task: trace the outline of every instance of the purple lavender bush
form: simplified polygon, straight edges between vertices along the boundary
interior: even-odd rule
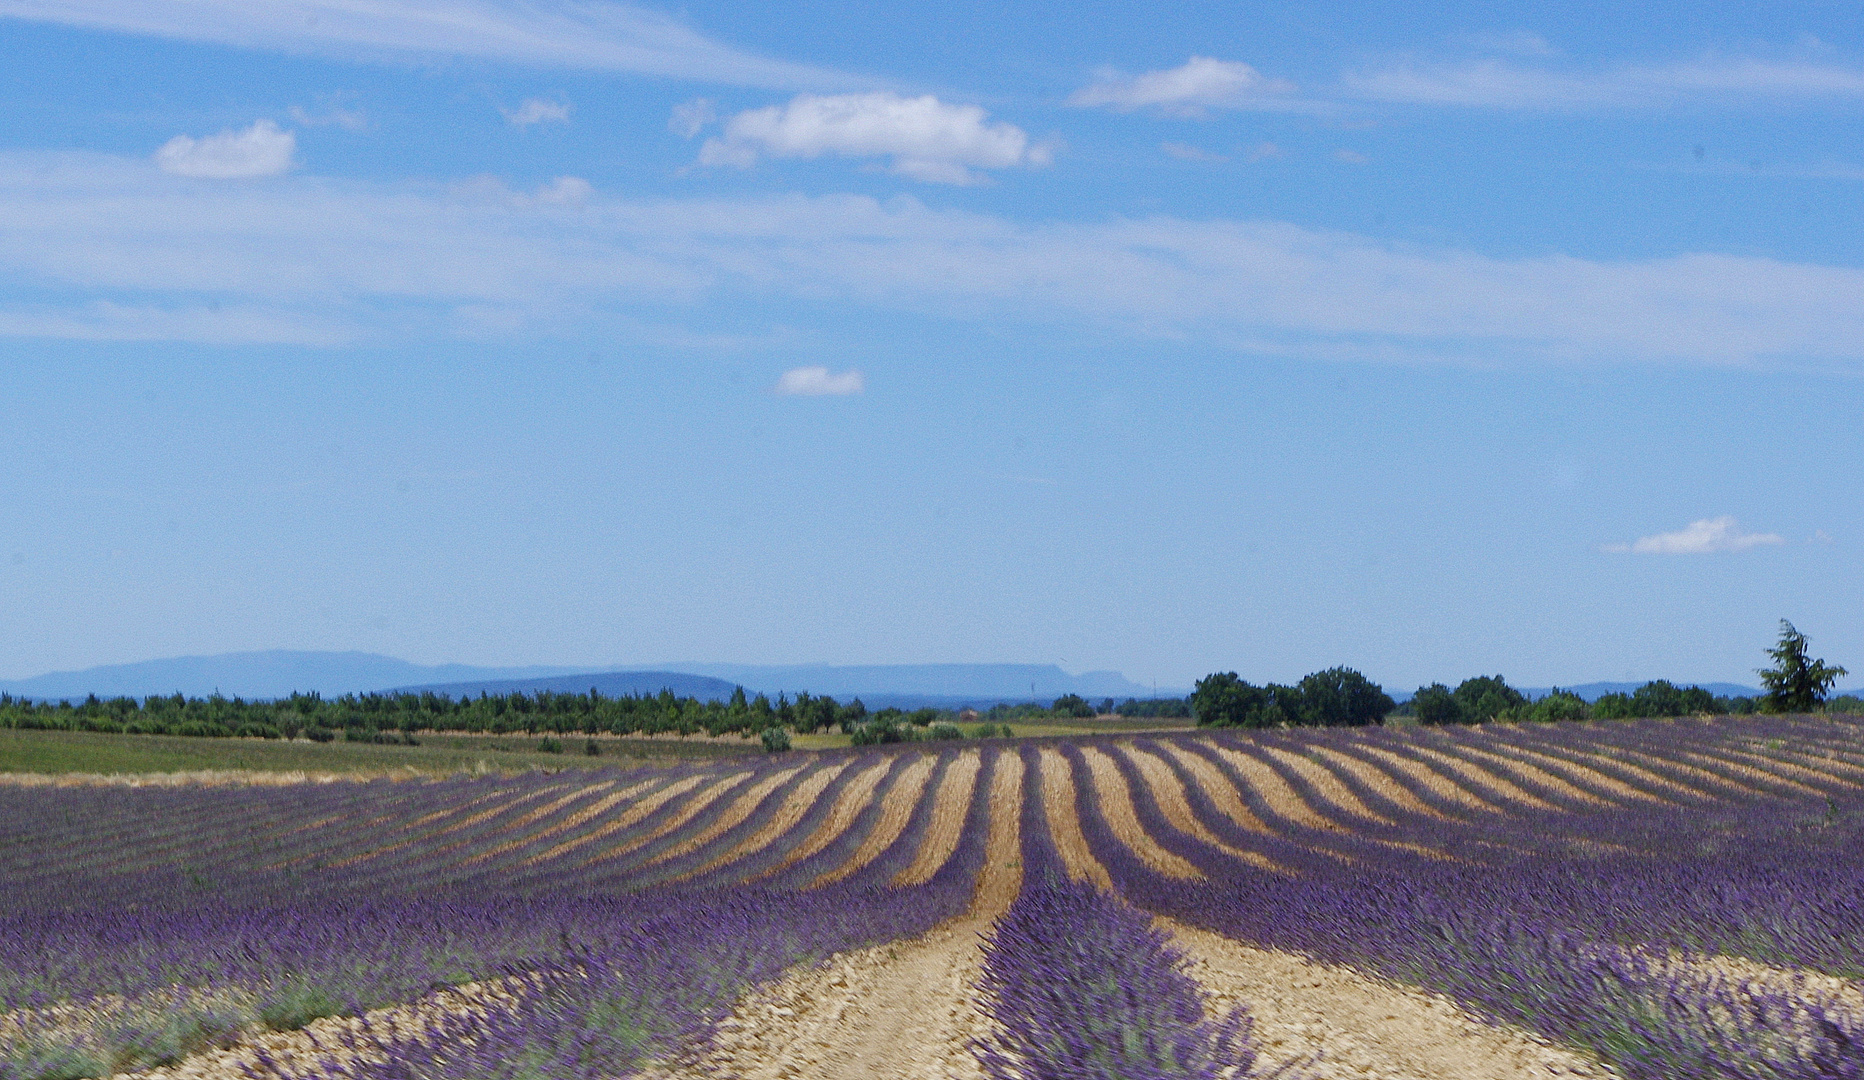
[[[1085,883],[1042,885],[1024,892],[986,938],[986,959],[978,987],[982,1002],[997,1030],[972,1048],[990,1080],[1194,1080],[1289,1075],[1289,1069],[1260,1073],[1250,1017],[1240,1006],[1218,1021],[1206,1017],[1207,993],[1186,971],[1186,959],[1144,913]]]

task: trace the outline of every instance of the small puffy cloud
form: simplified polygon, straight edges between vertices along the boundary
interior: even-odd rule
[[[863,393],[865,385],[863,373],[855,369],[838,374],[831,374],[828,368],[820,366],[806,366],[785,371],[774,388],[776,394],[787,396],[844,396]]]
[[[1779,534],[1742,532],[1734,516],[1723,516],[1718,518],[1697,520],[1679,531],[1642,537],[1629,544],[1611,544],[1604,547],[1605,551],[1616,553],[1657,554],[1700,554],[1743,551],[1762,546],[1777,546],[1786,542]]]
[[[299,106],[292,106],[289,110],[289,114],[294,121],[304,127],[336,126],[348,131],[361,131],[368,127],[368,119],[362,112],[333,107],[327,113],[315,114]]]
[[[511,125],[524,128],[543,122],[567,123],[570,115],[570,105],[539,98],[526,99],[517,109],[506,109],[501,106],[500,111]]]
[[[1266,77],[1246,63],[1194,56],[1185,64],[1173,69],[1149,72],[1134,76],[1110,69],[1099,71],[1095,82],[1071,95],[1067,103],[1080,107],[1107,107],[1124,113],[1149,108],[1177,117],[1203,117],[1210,108],[1250,109],[1287,107],[1296,88],[1292,82]]]
[[[589,182],[581,178],[570,176],[561,176],[538,188],[535,197],[538,202],[563,205],[580,205],[586,203],[593,193],[593,187]]]
[[[715,103],[711,99],[699,98],[673,106],[668,124],[669,130],[685,139],[692,139],[704,128],[718,119]]]
[[[177,135],[157,150],[153,158],[162,171],[185,177],[209,179],[249,179],[281,175],[291,168],[296,147],[294,133],[280,129],[271,120],[259,120],[243,131],[227,130],[215,135],[198,139],[185,135]]]
[[[988,123],[986,111],[977,106],[948,104],[931,95],[907,97],[887,92],[825,96],[801,94],[787,104],[743,112],[729,120],[722,135],[707,140],[700,149],[699,164],[750,167],[762,156],[777,158],[813,158],[828,154],[846,157],[891,157],[890,171],[926,182],[968,184],[981,181],[973,169],[995,169],[1021,165],[1040,166],[1050,162],[1050,148],[1031,142],[1025,132],[1010,123]]]

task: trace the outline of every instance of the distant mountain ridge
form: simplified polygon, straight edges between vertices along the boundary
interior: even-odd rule
[[[396,686],[514,678],[534,678],[588,670],[562,666],[482,667],[461,664],[419,665],[372,653],[271,650],[174,658],[96,667],[75,672],[56,672],[20,680],[0,681],[0,690],[17,696],[39,698],[80,698],[93,693],[100,697],[165,695],[179,692],[192,696],[222,695],[257,700],[285,697],[296,691],[321,693],[327,696],[383,690]]]
[[[667,671],[623,671],[619,672],[595,672],[526,679],[504,679],[443,683],[389,688],[394,692],[434,692],[456,698],[478,696],[482,693],[495,696],[546,691],[557,693],[587,693],[592,689],[603,696],[612,698],[633,695],[654,695],[669,689],[677,696],[698,698],[703,701],[728,701],[737,685],[717,678]]]
[[[1107,670],[1071,675],[1056,665],[992,664],[872,665],[745,665],[702,663],[623,667],[420,665],[374,653],[273,650],[163,659],[0,681],[0,692],[41,699],[164,695],[179,692],[191,696],[221,695],[256,700],[286,697],[295,692],[316,692],[324,695],[429,689],[457,696],[547,689],[560,692],[657,693],[665,687],[682,696],[724,699],[739,684],[752,694],[806,691],[845,700],[859,696],[872,707],[977,704],[1050,699],[1070,692],[1094,699],[1152,696],[1152,690]],[[1160,689],[1160,696],[1182,696],[1183,690]]]
[[[749,665],[681,662],[659,665],[665,670],[712,676],[770,695],[801,690],[843,698],[879,694],[949,699],[973,698],[1009,701],[1045,700],[1071,693],[1098,700],[1104,698],[1152,697],[1153,688],[1130,681],[1117,671],[1091,671],[1073,676],[1055,664],[772,665]],[[1183,696],[1186,690],[1160,689],[1160,696]]]

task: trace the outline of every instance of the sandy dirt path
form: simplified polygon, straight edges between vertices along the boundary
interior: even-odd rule
[[[1254,1018],[1263,1056],[1273,1063],[1319,1057],[1311,1067],[1312,1076],[1322,1080],[1542,1080],[1551,1077],[1610,1077],[1616,1075],[1592,1058],[1552,1045],[1524,1030],[1488,1024],[1462,1011],[1448,999],[1373,979],[1346,968],[1314,963],[1290,954],[1260,949],[1167,919],[1159,919],[1191,962],[1190,973],[1211,992],[1214,1004],[1224,1011],[1242,1003]]]
[[[1016,754],[1004,753],[997,758],[989,799],[988,857],[969,912],[917,939],[837,955],[826,964],[793,974],[747,999],[720,1027],[713,1054],[697,1069],[682,1074],[749,1080],[974,1080],[982,1076],[968,1047],[969,1040],[984,1033],[987,1022],[972,1002],[972,988],[982,963],[981,934],[1013,902],[1021,883],[1019,823],[1023,766]]]

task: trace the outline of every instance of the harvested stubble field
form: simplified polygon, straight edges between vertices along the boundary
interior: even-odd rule
[[[1864,1077],[1864,846],[1864,728],[1824,718],[1747,718],[1468,728],[1159,733],[731,757],[631,769],[334,783],[0,786],[0,1080],[128,1074],[204,1078],[773,1077],[1354,1077],[1499,1079],[1555,1076]]]

